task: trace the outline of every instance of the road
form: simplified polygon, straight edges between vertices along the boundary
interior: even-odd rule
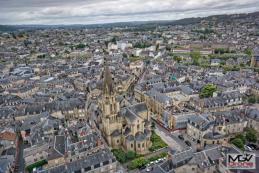
[[[171,149],[177,151],[181,151],[187,148],[188,146],[184,143],[185,142],[181,140],[176,136],[178,135],[171,134],[171,132],[164,128],[159,124],[154,121],[156,123],[156,127],[155,131],[170,148]]]
[[[17,173],[23,173],[25,169],[25,162],[23,156],[24,145],[23,142],[22,137],[19,135],[18,134],[16,141],[16,152],[14,166],[14,172]]]

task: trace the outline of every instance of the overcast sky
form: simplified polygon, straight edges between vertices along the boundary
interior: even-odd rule
[[[84,24],[107,23],[115,22],[138,21],[161,20],[173,20],[191,17],[200,17],[218,14],[235,13],[239,13],[259,11],[259,0],[0,0],[0,24]]]

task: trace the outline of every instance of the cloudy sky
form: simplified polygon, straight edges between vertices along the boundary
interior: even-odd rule
[[[241,13],[259,11],[259,0],[0,0],[0,24],[84,24],[107,23],[115,22],[136,21],[163,20],[172,20],[190,17],[207,16],[217,14]]]

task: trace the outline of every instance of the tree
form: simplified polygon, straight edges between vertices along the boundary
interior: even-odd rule
[[[152,122],[151,127],[153,129],[155,129],[156,125],[155,126],[155,122]]]
[[[239,138],[236,138],[230,142],[235,145],[237,147],[243,150],[244,149],[244,145],[243,141]]]
[[[110,151],[112,151],[116,158],[119,162],[124,163],[126,162],[126,156],[125,152],[121,149],[113,149]]]
[[[252,57],[252,53],[253,54],[251,49],[249,48],[248,47],[245,51],[245,55],[246,54],[250,57]]]
[[[193,60],[193,65],[199,65],[199,61],[201,57],[201,56],[200,52],[193,52],[191,53],[191,57]]]
[[[126,154],[126,158],[127,160],[131,160],[135,158],[136,157],[136,153],[132,151],[128,151]]]
[[[172,58],[179,63],[182,59],[180,56],[176,56],[176,55]]]
[[[74,47],[77,49],[82,49],[86,47],[86,45],[82,43],[78,44]]]
[[[238,138],[242,140],[243,144],[245,144],[246,140],[245,136],[242,134],[238,134],[238,136],[237,134],[235,138]]]
[[[147,42],[138,42],[134,44],[133,47],[136,48],[146,48],[151,46],[151,44]]]
[[[112,43],[116,44],[117,40],[116,36],[115,38],[114,36],[111,40]]]
[[[213,95],[213,91],[214,93],[217,89],[217,86],[213,84],[208,84],[202,87],[204,88],[201,89],[200,96],[202,98],[206,98],[214,96]]]
[[[257,135],[255,130],[251,128],[247,130],[245,137],[247,140],[247,141],[252,142],[256,142],[257,140]]]
[[[256,103],[256,99],[255,96],[252,96],[248,98],[248,103],[252,104]]]
[[[140,157],[140,158],[135,159],[130,162],[128,166],[129,169],[134,169],[139,168],[145,165],[146,163],[147,165],[147,161],[144,157]]]

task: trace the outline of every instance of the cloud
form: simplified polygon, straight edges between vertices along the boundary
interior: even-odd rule
[[[106,23],[114,22],[133,21],[164,20],[174,20],[187,17],[207,16],[216,14],[237,13],[259,11],[259,1],[257,0],[210,0],[161,0],[93,0],[15,0],[1,0],[0,13],[0,24],[83,24]]]

